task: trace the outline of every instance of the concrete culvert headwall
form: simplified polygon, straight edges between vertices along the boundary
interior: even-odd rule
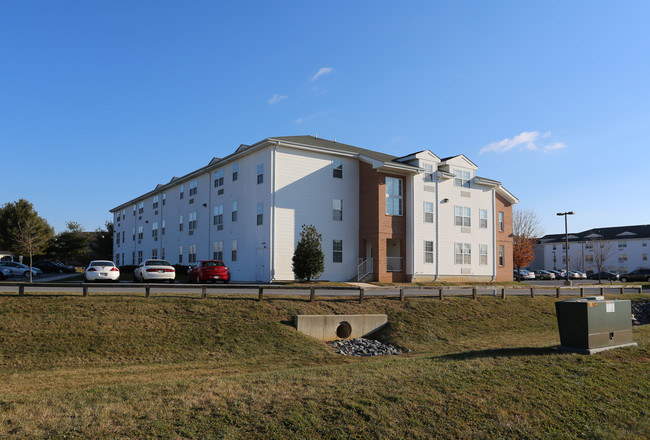
[[[357,315],[295,315],[295,325],[297,330],[309,336],[328,341],[343,339],[352,339],[366,336],[384,327],[387,323],[387,315],[383,314],[361,314]]]

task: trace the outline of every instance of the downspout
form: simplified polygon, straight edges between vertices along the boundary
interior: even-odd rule
[[[277,144],[272,147],[271,167],[272,177],[272,182],[271,193],[272,197],[271,210],[271,235],[270,244],[271,252],[270,259],[271,257],[270,278],[271,282],[275,280],[275,212],[275,194],[276,160],[275,162],[276,150]]]
[[[436,170],[435,189],[435,207],[436,205],[435,214],[436,215],[435,222],[435,250],[436,248],[435,257],[435,272],[434,276],[433,281],[437,281],[439,277],[439,211],[440,207],[439,200],[439,181]]]
[[[496,281],[496,272],[497,268],[496,263],[496,259],[498,258],[498,246],[496,240],[496,216],[493,215],[496,213],[496,203],[495,194],[496,190],[494,187],[491,192],[492,192],[492,208],[493,206],[492,215],[493,225],[492,229],[493,241],[493,251],[496,250],[497,252],[493,252],[493,270],[491,282]]]
[[[208,259],[212,259],[213,255],[211,255],[210,250],[210,245],[215,246],[212,244],[211,235],[212,227],[213,225],[211,221],[211,216],[210,212],[212,212],[212,198],[211,194],[212,192],[212,188],[214,184],[212,178],[212,171],[208,171],[208,179],[209,187],[207,208],[208,210],[207,214],[208,214]],[[224,168],[224,175],[225,173],[225,166]]]
[[[411,283],[416,274],[415,267],[415,218],[414,214],[415,206],[415,195],[414,197],[415,190],[414,185],[415,187],[415,174],[411,174],[411,192],[410,196],[411,202],[410,212],[411,214],[411,273]]]

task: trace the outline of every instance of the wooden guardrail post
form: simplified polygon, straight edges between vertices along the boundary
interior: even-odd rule
[[[145,295],[147,298],[150,297],[150,286],[151,285],[147,284],[145,286]]]
[[[208,289],[204,286],[202,286],[201,291],[201,298],[204,299],[206,298],[207,293],[206,289]]]
[[[472,290],[473,300],[476,301],[478,300],[478,291],[477,287],[473,287]]]
[[[314,302],[315,300],[315,288],[316,287],[312,286],[310,288],[310,302]]]
[[[601,286],[600,291],[600,296],[604,296],[605,294],[605,288]]]
[[[625,287],[620,287],[620,293],[621,295],[625,293],[624,292]]]
[[[364,288],[360,288],[359,293],[359,303],[362,303],[364,299],[365,296],[365,292]]]
[[[405,293],[404,288],[400,288],[400,301],[405,301]]]
[[[19,285],[19,296],[24,296],[24,283],[23,285]]]
[[[638,293],[641,294],[642,292],[642,286],[639,286],[638,289]]]
[[[584,297],[584,287],[580,287],[580,297]]]
[[[442,300],[444,299],[443,293],[443,289],[441,286],[439,289],[439,299]]]
[[[535,296],[535,289],[536,288],[532,287],[530,289],[530,294],[531,298],[534,298]]]
[[[261,302],[263,301],[263,288],[264,287],[260,286],[258,288],[258,301]]]
[[[501,298],[505,300],[506,298],[506,288],[504,287],[502,287],[501,292]]]
[[[85,284],[83,284],[82,289],[82,295],[83,297],[87,297],[88,295],[88,286]]]
[[[561,289],[562,288],[558,287],[556,289],[556,298],[560,298],[560,293]]]

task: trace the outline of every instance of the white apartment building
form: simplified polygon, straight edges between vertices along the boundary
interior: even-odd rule
[[[568,233],[569,249],[569,270],[577,270],[585,272],[597,272],[596,261],[599,253],[604,256],[603,271],[609,271],[615,273],[627,273],[637,269],[648,269],[650,265],[648,261],[648,255],[650,251],[650,225],[636,225],[630,226],[596,228],[576,233]],[[543,269],[556,269],[560,270],[566,267],[566,234],[550,234],[541,238],[535,248],[535,259],[531,265],[532,270]]]
[[[476,176],[477,166],[463,155],[440,159],[428,149],[402,158],[310,136],[266,138],[252,145],[242,145],[232,154],[222,159],[214,158],[206,166],[154,189],[112,209],[115,230],[114,257],[117,265],[138,264],[148,258],[163,258],[174,264],[190,264],[202,259],[221,259],[230,268],[232,280],[265,282],[294,279],[291,261],[303,224],[314,225],[322,236],[325,265],[322,280],[345,281],[362,277],[379,281],[399,281],[443,279],[480,280],[510,280],[512,267],[512,205],[519,201],[497,181]]]

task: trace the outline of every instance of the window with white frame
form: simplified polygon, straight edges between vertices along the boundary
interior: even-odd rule
[[[237,240],[235,239],[236,240],[232,240],[231,249],[231,261],[235,262],[236,260],[237,262]]]
[[[257,184],[262,184],[263,182],[264,170],[264,166],[263,164],[259,164],[257,167]]]
[[[647,242],[645,241],[642,242],[642,247],[647,247]]]
[[[479,209],[479,228],[487,228],[488,226],[488,211],[484,209]]]
[[[158,222],[153,222],[152,227],[152,236],[154,239],[154,241],[156,241],[158,237]]]
[[[335,263],[341,263],[343,260],[342,256],[343,252],[343,249],[342,240],[333,240],[333,248],[332,261]]]
[[[263,202],[258,202],[257,205],[257,225],[263,225]]]
[[[166,221],[164,218],[161,222],[161,235],[165,235],[165,231]]]
[[[333,220],[338,221],[342,221],[342,200],[338,199],[333,199]]]
[[[455,264],[467,265],[471,264],[471,243],[455,243],[454,250],[455,248]]]
[[[135,265],[136,263],[136,254],[134,250],[132,253],[132,264]]]
[[[213,222],[216,227],[217,225],[217,230],[223,230],[223,205],[218,205],[214,207],[214,220]]]
[[[214,187],[216,188],[220,187],[224,185],[224,171],[225,170],[221,169],[214,172]]]
[[[342,178],[343,176],[343,164],[341,160],[335,160],[332,162],[333,170],[333,178]]]
[[[179,231],[182,232],[183,230],[183,215],[180,215],[179,220]]]
[[[196,228],[197,222],[196,223],[197,217],[197,213],[195,212],[191,212],[190,214],[189,212],[188,225],[188,233],[189,235],[193,235],[193,233]]]
[[[433,202],[424,202],[424,219],[423,219],[425,223],[433,223],[434,221],[434,206]]]
[[[505,231],[504,230],[504,213],[502,212],[498,212],[498,230],[501,232]],[[555,250],[555,246],[554,244],[554,248]]]
[[[469,207],[455,206],[455,218],[454,222],[455,226],[467,227],[471,227],[471,208]]]
[[[143,256],[143,252],[144,251],[140,250],[138,252],[138,258],[137,263],[138,265],[142,264]]]
[[[166,204],[166,193],[163,193],[162,196],[162,206],[165,206]]]
[[[433,263],[434,261],[434,245],[433,241],[424,241],[424,263]]]
[[[218,241],[213,243],[213,259],[218,260],[223,260],[223,241]]]
[[[138,226],[138,240],[142,240],[143,238],[143,226]]]
[[[180,265],[183,261],[183,247],[181,244],[179,247],[179,255],[178,260]]]
[[[115,255],[115,262],[116,266],[119,266],[120,264],[120,254],[118,253],[116,254]]]
[[[139,214],[143,213],[144,207],[144,202],[140,202],[138,206],[138,212]]]
[[[642,256],[642,261],[647,261],[648,259],[648,255],[647,253],[643,253]]]
[[[593,249],[593,244],[591,243],[586,243],[585,246],[585,250],[592,251]]]
[[[627,254],[619,254],[619,263],[624,262],[626,262],[628,258],[627,259]]]
[[[488,245],[481,244],[480,246],[479,244],[479,264],[482,265],[487,265],[488,263]]]
[[[403,184],[402,179],[390,177],[386,177],[385,181],[386,209],[386,215],[390,215],[401,216],[403,211]]]
[[[621,241],[622,242],[618,242],[618,248],[619,250],[624,249],[627,247],[627,242]]]
[[[461,187],[465,187],[469,188],[470,186],[471,173],[468,171],[457,169],[455,169],[454,172],[455,177],[454,180],[454,186]]]
[[[585,255],[585,262],[588,263],[593,263],[594,261],[594,255],[590,254],[586,254],[588,255]]]
[[[133,228],[132,235],[132,240],[135,241],[136,237],[136,228]]]
[[[232,166],[232,181],[237,181],[238,179],[238,162],[234,162]]]
[[[195,263],[196,261],[196,253],[197,245],[195,244],[191,244],[193,245],[189,245],[188,250],[188,263]]]
[[[232,222],[236,222],[238,217],[238,200],[237,202],[236,200],[232,202],[232,207],[231,220]]]
[[[434,174],[435,170],[433,165],[431,164],[425,163],[424,166],[425,171],[424,176],[424,181],[425,183],[430,182],[434,182]]]
[[[153,197],[153,202],[152,207],[153,209],[157,209],[159,204],[159,196],[157,195]]]
[[[498,250],[498,256],[499,266],[504,266],[505,262],[505,256],[504,247],[503,245],[499,245]]]
[[[161,248],[161,259],[165,259],[165,248]]]
[[[198,183],[197,179],[195,179],[190,182],[189,191],[189,195],[190,197],[196,195],[197,193]]]
[[[184,185],[180,185],[180,199],[183,199],[184,197]]]
[[[153,250],[152,248],[152,257],[153,259],[157,259],[158,257],[158,250],[154,248]]]
[[[137,205],[133,205],[133,214],[135,217],[137,210]]]

